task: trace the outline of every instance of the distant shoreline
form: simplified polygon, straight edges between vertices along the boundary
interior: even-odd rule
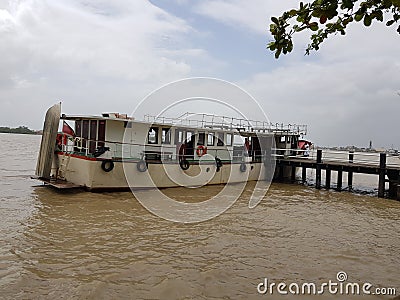
[[[40,131],[29,129],[28,127],[24,126],[20,126],[15,128],[5,127],[0,127],[0,133],[4,133],[19,134],[26,134],[37,135],[41,135],[42,133],[41,129]]]

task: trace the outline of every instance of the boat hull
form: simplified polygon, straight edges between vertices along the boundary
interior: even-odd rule
[[[109,171],[105,171],[101,164],[106,160],[60,153],[56,155],[53,165],[52,173],[54,177],[59,174],[60,162],[64,160],[66,155],[70,156],[68,160],[68,164],[63,172],[65,181],[85,188],[92,191],[101,190],[126,190],[130,188],[163,188],[185,186],[200,186],[214,184],[219,184],[234,183],[266,179],[266,168],[262,162],[225,162],[219,169],[213,161],[197,163],[193,162],[187,170],[183,170],[178,163],[173,161],[165,162],[147,162],[147,169],[144,171],[138,169],[139,160],[112,160],[113,164],[113,168]]]

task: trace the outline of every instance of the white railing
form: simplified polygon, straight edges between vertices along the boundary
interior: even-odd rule
[[[307,126],[305,125],[274,123],[265,121],[261,121],[214,115],[210,114],[186,113],[177,118],[173,118],[161,116],[144,115],[144,121],[151,123],[166,124],[176,126],[182,126],[200,128],[204,128],[228,130],[234,130],[247,132],[274,133],[283,133],[287,135],[307,135]]]
[[[380,153],[362,152],[342,151],[328,150],[322,149],[322,162],[350,162],[356,164],[360,164],[371,165],[379,167],[380,159]],[[275,152],[274,156],[277,158],[300,158],[304,159],[317,160],[317,149],[308,150],[294,149],[284,149],[277,148],[273,149]],[[400,156],[386,154],[386,167],[400,167]],[[350,159],[350,155],[352,155],[352,159]],[[308,156],[303,155],[308,153]]]

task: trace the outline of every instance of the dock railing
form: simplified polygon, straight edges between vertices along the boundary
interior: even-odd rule
[[[374,165],[379,167],[380,163],[380,158],[381,152],[364,152],[346,151],[322,149],[322,162],[350,162],[356,164]],[[304,159],[317,160],[317,149],[308,150],[296,149],[287,149],[275,148],[274,151],[275,152],[274,156],[277,158],[284,158],[291,159],[295,158]],[[400,166],[400,156],[394,155],[386,154],[387,159],[386,166],[394,166],[392,167]],[[308,153],[308,156],[304,155]]]

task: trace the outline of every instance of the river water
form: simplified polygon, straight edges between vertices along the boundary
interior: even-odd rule
[[[210,221],[194,224],[183,224],[166,221],[151,214],[129,193],[90,193],[86,192],[62,193],[41,186],[30,178],[34,171],[41,136],[0,134],[0,299],[281,299],[277,291],[263,295],[257,292],[257,285],[266,278],[274,283],[319,283],[337,281],[337,272],[347,272],[347,282],[370,283],[375,287],[394,287],[400,294],[400,201],[376,198],[374,192],[366,194],[317,190],[309,186],[290,184],[272,184],[264,200],[254,209],[247,208],[252,185],[248,186],[238,201],[224,213]],[[199,190],[178,188],[165,191],[180,197],[214,194],[218,188],[210,186]],[[296,295],[295,299],[357,299],[362,296],[348,296],[331,295],[326,289],[323,295]],[[372,190],[376,187],[376,178],[362,177],[354,179],[354,186]],[[370,295],[366,299],[390,299],[394,296]]]

